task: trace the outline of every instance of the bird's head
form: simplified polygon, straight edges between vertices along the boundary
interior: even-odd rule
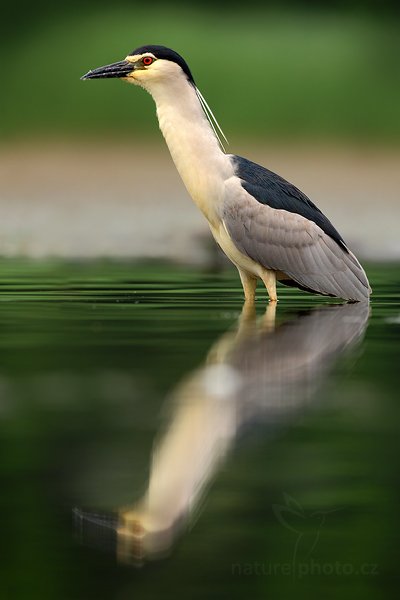
[[[171,83],[175,80],[184,78],[194,86],[194,82],[193,77],[187,64],[183,58],[176,52],[163,46],[150,45],[140,47],[131,52],[124,60],[92,70],[83,76],[82,79],[113,78],[118,78],[131,83],[141,86],[149,91],[155,83]]]
[[[80,79],[117,78],[141,86],[153,95],[154,99],[167,97],[168,102],[175,101],[179,98],[182,104],[196,97],[222,149],[225,150],[222,138],[227,142],[226,138],[206,101],[195,84],[192,74],[185,60],[176,52],[166,47],[157,45],[146,45],[133,50],[124,60],[89,71]]]

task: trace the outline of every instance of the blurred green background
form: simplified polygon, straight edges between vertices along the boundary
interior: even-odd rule
[[[10,3],[2,8],[3,33],[1,41],[3,60],[1,105],[1,133],[9,139],[54,136],[154,136],[157,132],[152,104],[143,92],[135,94],[129,86],[112,81],[82,83],[79,78],[89,69],[122,59],[137,46],[148,43],[157,43],[173,47],[187,59],[197,82],[229,137],[241,134],[253,138],[283,139],[297,137],[398,143],[400,136],[400,81],[398,68],[400,49],[398,2],[357,0],[329,2],[303,1],[275,1],[242,3],[184,2],[179,1],[138,3],[126,0],[57,3],[41,0],[32,4],[24,0],[18,4]]]

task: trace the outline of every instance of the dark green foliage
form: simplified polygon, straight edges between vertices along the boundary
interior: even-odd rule
[[[111,8],[109,3],[84,3],[51,4],[41,2],[22,6],[8,2],[4,11],[18,11],[1,17],[6,34],[1,37],[3,59],[0,133],[9,137],[105,136],[109,134],[134,138],[158,134],[152,102],[144,93],[118,81],[80,81],[80,77],[90,69],[123,59],[133,48],[142,44],[163,44],[179,52],[187,62],[197,83],[232,143],[241,135],[263,139],[306,138],[373,140],[396,142],[400,139],[400,80],[397,76],[400,48],[397,19],[387,16],[380,3],[372,10],[301,10],[279,10],[256,5],[252,7],[226,6],[166,4],[153,5],[150,12],[144,3],[121,2]]]

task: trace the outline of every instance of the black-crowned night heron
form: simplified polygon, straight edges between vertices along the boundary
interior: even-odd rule
[[[155,101],[160,128],[165,138],[174,162],[189,193],[208,221],[213,236],[226,255],[238,268],[246,299],[253,302],[258,278],[262,280],[266,287],[271,301],[277,301],[276,281],[311,292],[353,301],[367,301],[371,290],[365,272],[338,232],[320,210],[301,191],[278,175],[261,166],[242,157],[225,153],[220,135],[224,136],[208,105],[196,86],[190,70],[184,59],[174,51],[162,46],[149,45],[137,48],[122,61],[89,71],[82,79],[119,78],[142,87],[150,93]]]

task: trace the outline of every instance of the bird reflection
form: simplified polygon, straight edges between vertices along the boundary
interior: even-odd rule
[[[75,509],[75,516],[84,541],[95,539],[103,543],[112,536],[116,541],[118,558],[121,562],[138,565],[147,560],[164,556],[168,552],[194,512],[198,508],[205,491],[241,432],[256,424],[262,424],[274,430],[289,422],[306,409],[316,395],[316,391],[340,356],[360,340],[366,328],[369,314],[369,304],[359,303],[321,307],[275,326],[275,304],[270,304],[262,319],[256,319],[254,307],[245,304],[236,328],[225,334],[212,346],[204,363],[176,386],[169,399],[172,405],[170,422],[155,443],[147,488],[142,498],[133,505],[121,508],[111,516]]]

